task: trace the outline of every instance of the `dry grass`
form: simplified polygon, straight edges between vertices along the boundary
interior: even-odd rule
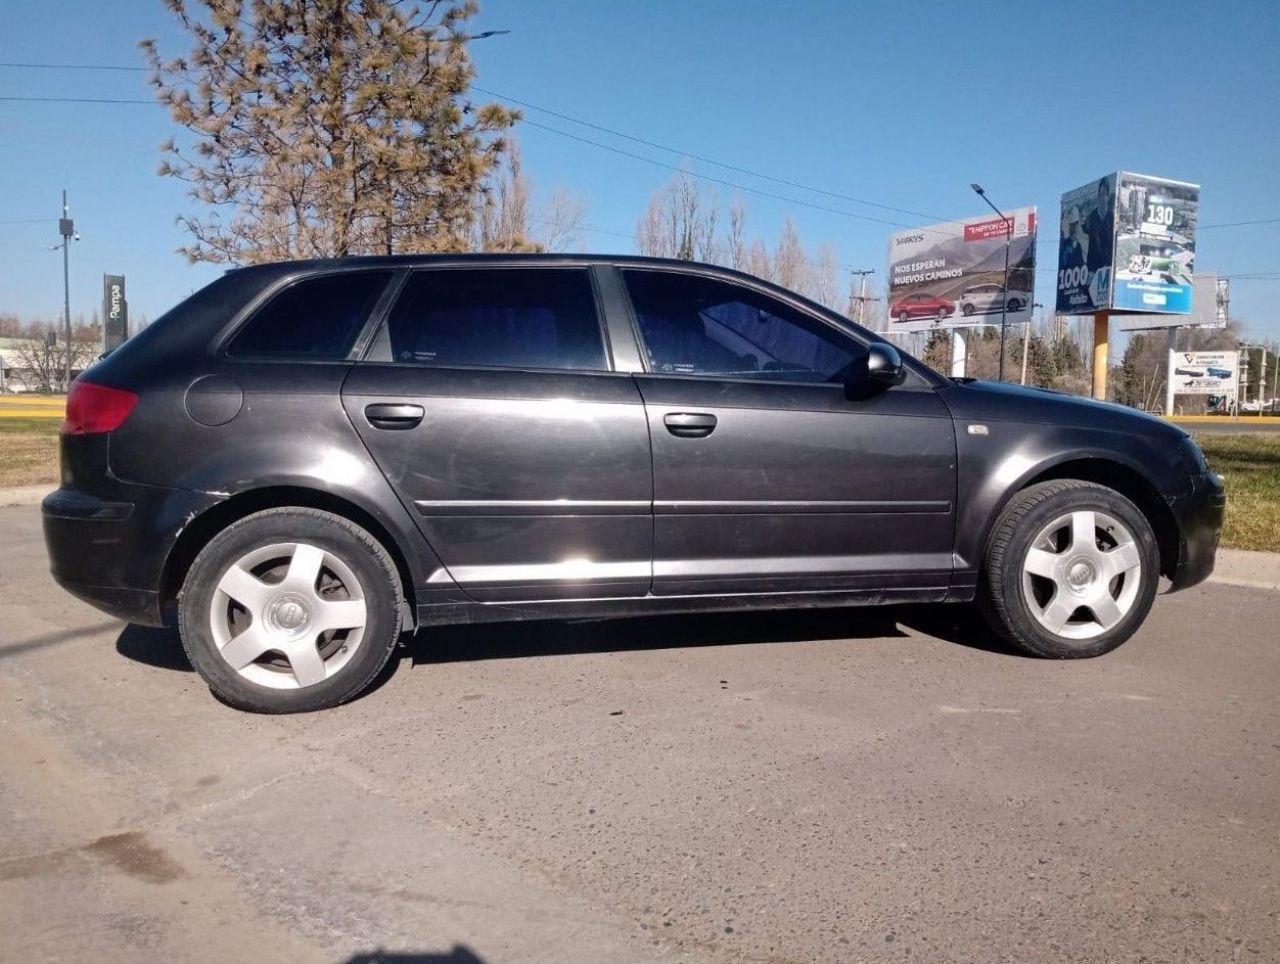
[[[59,418],[33,418],[7,417],[0,420],[0,487],[18,486],[48,483],[52,485],[57,483],[59,473],[58,450],[58,432],[61,422]]]
[[[1224,476],[1228,499],[1222,546],[1232,548],[1280,552],[1280,433],[1274,434],[1203,434],[1196,438],[1214,470]]]

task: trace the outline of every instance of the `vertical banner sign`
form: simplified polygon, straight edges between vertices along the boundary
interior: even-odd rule
[[[1010,210],[1004,220],[994,215],[906,230],[889,237],[889,330],[894,331],[919,331],[937,327],[950,328],[1000,324],[1003,310],[1007,324],[1030,322],[1034,297],[1036,208],[1027,207]],[[1008,249],[1008,291],[1004,285],[1006,245]]]
[[[110,351],[120,346],[128,338],[128,312],[125,294],[125,279],[123,275],[104,275],[103,312],[104,323],[103,330],[103,351]]]
[[[1192,309],[1193,273],[1199,194],[1199,185],[1119,171],[1063,194],[1062,201],[1056,307],[1059,314],[1088,314],[1103,311],[1173,314],[1188,314]]]
[[[1192,309],[1193,273],[1199,194],[1199,185],[1122,172],[1118,176],[1117,195],[1117,227],[1112,308],[1118,311],[1144,311],[1186,315]]]
[[[1111,276],[1114,258],[1116,175],[1109,175],[1065,193],[1062,197],[1057,282],[1056,312],[1060,314],[1088,314],[1111,308]]]

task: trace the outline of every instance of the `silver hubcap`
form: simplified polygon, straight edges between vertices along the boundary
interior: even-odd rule
[[[224,660],[244,678],[256,684],[281,689],[294,689],[313,685],[338,673],[350,660],[360,645],[368,615],[367,605],[355,574],[337,556],[304,542],[264,546],[245,555],[223,573],[214,592],[209,614],[214,641]]]
[[[1117,625],[1134,606],[1141,585],[1141,554],[1132,533],[1120,522],[1107,514],[1090,510],[1076,510],[1051,521],[1033,540],[1023,562],[1023,593],[1029,610],[1039,623],[1050,632],[1067,639],[1084,640],[1096,637]]]

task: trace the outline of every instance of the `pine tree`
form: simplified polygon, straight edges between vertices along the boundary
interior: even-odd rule
[[[473,74],[464,27],[479,8],[473,0],[427,2],[421,9],[382,0],[164,0],[196,43],[190,56],[164,61],[152,40],[142,41],[159,99],[191,136],[179,146],[170,141],[159,173],[187,181],[192,198],[213,210],[204,215],[179,217],[194,241],[182,250],[191,261],[242,263],[300,257],[329,257],[353,254],[465,250],[472,239],[478,198],[507,148],[502,135],[519,116],[498,104],[473,105],[466,94]]]

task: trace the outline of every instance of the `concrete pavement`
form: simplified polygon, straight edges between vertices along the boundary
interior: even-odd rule
[[[369,960],[384,950],[452,964],[546,961],[1262,961],[1280,958],[1280,723],[1275,593],[1216,584],[1161,598],[1140,635],[1112,656],[1088,662],[1038,662],[1002,651],[964,609],[897,609],[452,629],[415,643],[375,692],[334,712],[286,718],[244,716],[212,700],[168,632],[126,628],[65,596],[47,578],[35,507],[0,509],[0,567],[0,960]]]

